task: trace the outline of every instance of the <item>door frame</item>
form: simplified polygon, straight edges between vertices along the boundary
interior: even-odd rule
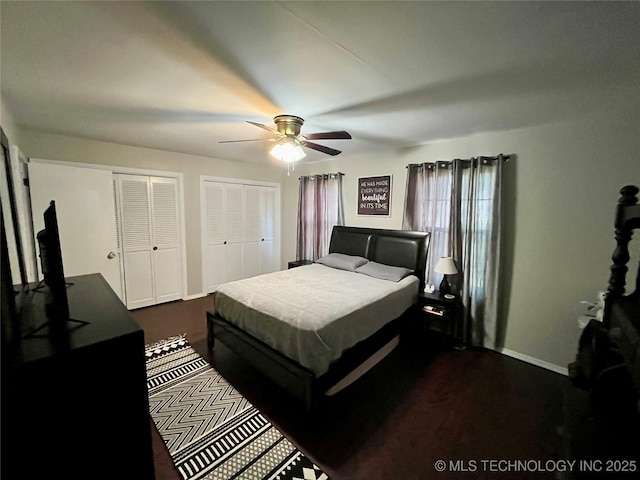
[[[263,186],[275,188],[275,223],[274,230],[277,234],[279,256],[279,265],[282,266],[281,257],[281,244],[282,240],[281,223],[280,217],[281,213],[281,183],[255,180],[234,178],[200,175],[200,219],[201,241],[201,274],[202,290],[207,295],[207,287],[205,266],[207,236],[206,235],[206,206],[205,183],[212,182],[247,185]]]
[[[124,174],[175,178],[177,181],[178,193],[177,191],[179,223],[179,228],[181,275],[181,300],[187,300],[187,266],[186,243],[186,231],[184,197],[184,174],[180,172],[164,171],[140,168],[88,163],[64,161],[53,160],[38,158],[29,158],[27,162],[41,163],[45,163],[57,165],[104,170],[108,170],[113,174]],[[127,295],[124,289],[124,272],[122,266],[122,252],[120,252],[120,273],[121,283],[123,290],[123,295]],[[118,230],[121,232],[121,225]]]

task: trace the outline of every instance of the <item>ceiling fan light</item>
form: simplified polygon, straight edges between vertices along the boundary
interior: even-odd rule
[[[306,157],[305,153],[301,146],[295,142],[289,141],[279,142],[271,149],[270,154],[276,158],[287,163],[294,162]]]

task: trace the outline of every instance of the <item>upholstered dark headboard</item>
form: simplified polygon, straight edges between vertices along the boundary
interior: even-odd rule
[[[354,227],[334,226],[330,242],[329,253],[340,253],[365,257],[372,261],[394,266],[399,266],[411,269],[420,280],[420,290],[424,288],[426,259],[429,242],[429,233],[404,230],[392,230]]]

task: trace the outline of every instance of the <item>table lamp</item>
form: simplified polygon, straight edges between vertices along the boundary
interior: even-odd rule
[[[439,289],[441,295],[448,294],[451,292],[451,287],[447,279],[447,275],[453,275],[458,273],[456,266],[452,257],[440,257],[434,269],[435,272],[443,274],[443,278],[441,283]]]

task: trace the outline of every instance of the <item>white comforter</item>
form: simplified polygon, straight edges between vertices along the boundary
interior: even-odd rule
[[[417,300],[419,279],[411,275],[398,282],[378,279],[358,273],[335,269],[319,264],[314,264],[227,283],[217,288],[214,304],[219,315],[320,376],[328,370],[330,363],[340,357],[343,351],[374,333],[385,324],[399,316]]]

